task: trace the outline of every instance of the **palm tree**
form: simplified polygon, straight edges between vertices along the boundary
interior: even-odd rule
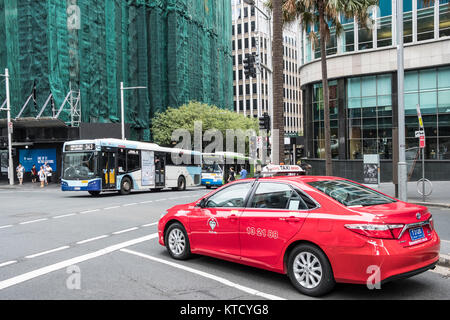
[[[284,162],[284,106],[283,101],[284,79],[284,60],[283,37],[283,13],[282,9],[284,0],[273,0],[273,32],[272,55],[273,73],[272,77],[273,85],[273,111],[272,115],[273,119],[273,129],[278,131],[278,143],[272,140],[272,156],[278,155],[278,159],[280,162]]]
[[[293,21],[299,17],[303,27],[306,31],[310,26],[318,26],[318,34],[312,27],[308,34],[308,37],[314,45],[320,45],[322,80],[324,108],[325,160],[326,162],[326,175],[332,175],[332,166],[330,124],[329,94],[326,49],[326,44],[330,38],[330,29],[334,29],[337,36],[341,33],[343,29],[339,21],[340,16],[351,18],[355,17],[359,21],[367,21],[369,7],[378,4],[378,0],[282,0],[283,20],[285,23]],[[267,4],[274,12],[276,4],[275,0],[269,0]],[[366,28],[366,23],[362,25]]]

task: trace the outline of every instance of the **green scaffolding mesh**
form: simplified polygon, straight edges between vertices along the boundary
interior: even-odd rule
[[[16,115],[35,87],[36,103],[30,103],[23,116],[35,116],[52,92],[56,109],[61,105],[70,88],[81,91],[82,122],[120,122],[120,81],[126,86],[146,86],[145,90],[125,91],[126,122],[132,124],[134,138],[149,140],[152,116],[170,106],[176,107],[193,100],[216,105],[222,108],[233,108],[231,44],[231,5],[229,0],[12,0],[0,0],[0,69],[9,68],[10,76],[12,116]],[[3,81],[0,87],[1,103],[5,98]],[[71,116],[66,112],[60,115],[65,122]],[[51,115],[52,109],[47,107],[44,116]]]

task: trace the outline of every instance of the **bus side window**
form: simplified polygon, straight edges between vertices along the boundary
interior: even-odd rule
[[[130,172],[135,171],[140,169],[140,158],[139,151],[135,150],[128,150],[127,155],[127,172]]]

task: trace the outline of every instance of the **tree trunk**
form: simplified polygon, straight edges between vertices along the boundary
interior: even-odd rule
[[[273,80],[273,126],[272,130],[278,130],[278,146],[276,141],[272,141],[272,153],[275,157],[278,156],[278,162],[284,162],[284,106],[283,101],[284,79],[284,61],[283,38],[283,25],[282,10],[283,0],[273,0],[273,41],[272,46]]]
[[[326,175],[331,177],[332,173],[332,167],[331,144],[330,121],[329,94],[328,78],[327,69],[326,44],[326,39],[327,29],[325,18],[325,1],[319,1],[318,4],[319,21],[320,41],[321,62],[322,78],[323,93],[324,109],[324,125],[325,143],[324,147],[325,151],[325,155]]]

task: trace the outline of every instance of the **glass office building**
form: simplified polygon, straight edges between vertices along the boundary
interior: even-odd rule
[[[359,180],[363,154],[379,154],[382,164],[382,181],[392,180],[392,168],[396,158],[398,117],[397,104],[396,0],[380,0],[380,7],[373,12],[375,27],[364,26],[355,19],[340,18],[344,29],[337,36],[333,30],[327,45],[328,70],[330,93],[331,150],[334,161],[334,174]],[[404,14],[404,94],[407,160],[411,180],[418,177],[417,167],[419,139],[415,137],[415,131],[419,129],[417,110],[419,106],[423,118],[426,138],[425,154],[427,177],[436,180],[450,178],[450,11],[449,0],[441,0],[425,4],[422,0],[403,0]],[[305,156],[316,164],[318,174],[323,167],[324,144],[323,99],[320,62],[320,50],[311,44],[305,31],[302,40],[302,64],[299,71],[302,82],[305,143]]]

